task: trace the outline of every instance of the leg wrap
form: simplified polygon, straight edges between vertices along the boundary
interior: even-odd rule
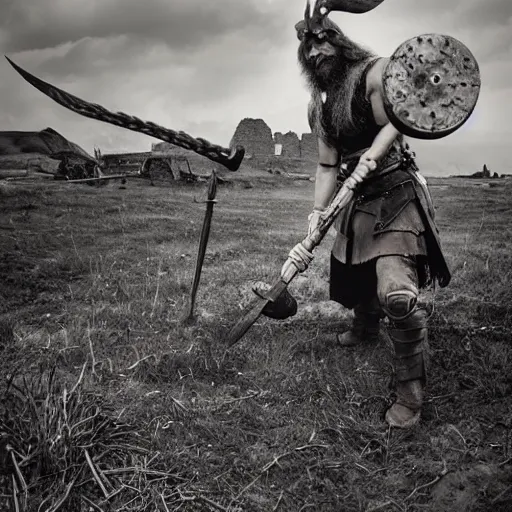
[[[377,343],[379,339],[380,321],[383,315],[376,297],[371,301],[359,304],[354,307],[354,316],[351,328],[343,333],[337,335],[337,341],[340,346],[345,347],[355,346],[364,343]]]
[[[377,336],[379,332],[380,322],[382,315],[378,302],[374,300],[369,303],[357,305],[354,309],[353,331],[359,336],[363,336],[367,334],[371,336]]]
[[[396,376],[398,382],[406,382],[419,379],[424,382],[426,380],[426,376],[423,352],[423,344],[426,339],[427,333],[427,315],[425,310],[416,308],[404,319],[392,321],[389,333],[395,347],[396,365]]]

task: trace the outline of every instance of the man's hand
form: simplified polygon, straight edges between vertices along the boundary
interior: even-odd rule
[[[309,224],[308,225],[308,236],[317,228],[320,222],[323,218],[323,216],[326,210],[324,209],[314,208],[313,210],[308,217]]]
[[[306,270],[313,259],[313,253],[308,250],[300,243],[293,247],[288,256],[287,260],[283,266],[281,272],[281,279],[287,283],[295,276],[297,272],[303,272]]]
[[[361,183],[368,175],[372,171],[374,171],[377,167],[376,161],[363,154],[360,158],[359,162],[354,170],[351,175],[357,183]]]

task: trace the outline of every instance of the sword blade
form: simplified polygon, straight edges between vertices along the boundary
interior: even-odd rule
[[[201,233],[195,272],[194,279],[192,287],[190,305],[188,319],[194,318],[193,317],[195,301],[198,289],[208,242],[210,231],[214,205],[217,188],[217,176],[214,170],[210,177],[207,198],[207,205]]]
[[[233,172],[239,169],[246,150],[240,145],[229,149],[212,143],[202,138],[194,138],[182,131],[175,131],[121,112],[112,112],[101,106],[81,99],[38,78],[25,70],[6,57],[8,61],[19,74],[28,82],[41,92],[62,106],[83,116],[97,120],[156,138],[177,146],[193,151],[217,163],[221,164]]]

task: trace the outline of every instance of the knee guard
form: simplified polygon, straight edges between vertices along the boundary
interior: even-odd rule
[[[387,293],[382,304],[382,308],[388,317],[395,322],[404,320],[412,314],[417,302],[417,293],[411,290],[403,289]]]
[[[405,319],[393,322],[389,332],[390,337],[394,344],[396,360],[396,373],[397,381],[401,382],[405,382],[419,379],[425,382],[426,376],[423,352],[423,345],[426,340],[427,334],[427,312],[423,309],[415,308]]]

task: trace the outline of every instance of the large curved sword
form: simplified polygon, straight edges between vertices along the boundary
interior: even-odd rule
[[[224,166],[231,171],[236,171],[240,166],[246,150],[241,145],[229,149],[211,143],[203,138],[194,138],[182,131],[175,131],[121,112],[114,113],[99,105],[85,101],[38,78],[21,68],[6,56],[7,60],[24,79],[40,91],[61,105],[83,116],[101,121],[130,130],[148,135],[199,154],[211,160]]]

